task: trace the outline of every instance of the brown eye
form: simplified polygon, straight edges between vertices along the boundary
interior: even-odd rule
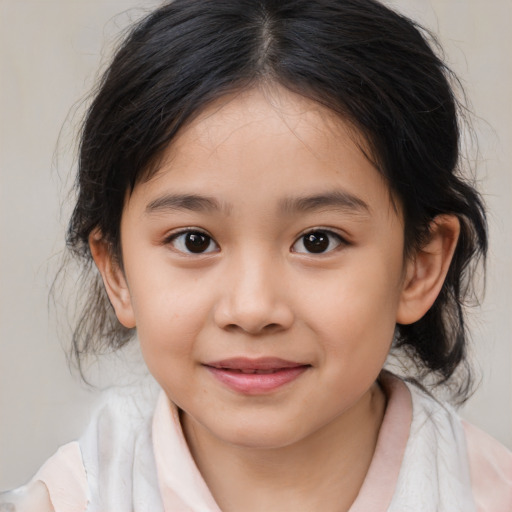
[[[325,252],[329,246],[329,238],[325,233],[321,232],[315,232],[304,235],[303,240],[304,246],[308,252],[317,253]]]
[[[342,238],[333,232],[328,231],[316,230],[317,231],[312,231],[300,237],[295,243],[292,248],[293,252],[302,253],[318,254],[328,252],[340,246],[343,242]]]
[[[218,249],[217,245],[209,235],[199,231],[186,231],[172,236],[170,242],[173,247],[179,251],[185,253],[200,254],[213,252]]]
[[[205,252],[208,248],[210,244],[211,240],[208,236],[201,233],[196,233],[192,232],[185,235],[185,245],[190,252],[199,253]]]

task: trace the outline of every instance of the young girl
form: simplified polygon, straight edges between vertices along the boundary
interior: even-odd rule
[[[437,401],[421,387],[421,382],[450,386],[459,402],[469,393],[463,304],[477,259],[487,251],[486,219],[479,195],[460,174],[458,104],[451,87],[453,78],[414,23],[372,0],[175,0],[152,13],[132,30],[104,76],[84,124],[80,147],[77,203],[68,229],[68,247],[92,269],[90,302],[74,333],[75,356],[123,346],[136,334],[146,363],[156,382],[108,395],[81,440],[66,445],[47,461],[28,486],[3,496],[4,509],[68,512],[281,511],[510,511],[512,507],[512,455],[494,440],[459,419],[451,407]],[[415,383],[407,383],[383,369],[390,351],[406,356],[417,369]]]

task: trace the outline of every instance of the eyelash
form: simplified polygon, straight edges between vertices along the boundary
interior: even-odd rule
[[[309,230],[298,237],[291,247],[291,251],[298,254],[321,255],[333,252],[341,246],[345,246],[349,243],[341,236],[332,230],[320,228],[315,228]],[[220,251],[219,246],[209,234],[199,229],[192,228],[188,228],[172,234],[164,240],[164,245],[171,245],[178,253],[189,255],[199,255],[209,254]],[[199,251],[194,251],[189,245],[187,248],[187,242],[194,243],[194,235],[198,236],[196,248]],[[313,244],[308,250],[306,246],[307,243]],[[189,240],[183,240],[187,235],[191,237]],[[331,247],[334,239],[335,246]],[[177,246],[177,243],[181,243],[181,247]],[[306,237],[310,237],[308,241]]]

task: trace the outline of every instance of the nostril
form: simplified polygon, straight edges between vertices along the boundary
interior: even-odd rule
[[[225,325],[224,329],[228,331],[229,332],[233,332],[239,330],[240,328],[239,326],[233,323],[232,323]]]
[[[235,332],[240,330],[252,334],[268,334],[276,332],[282,330],[284,327],[277,323],[271,323],[263,326],[262,328],[258,327],[250,327],[238,325],[235,323],[230,323],[223,328],[229,332]]]

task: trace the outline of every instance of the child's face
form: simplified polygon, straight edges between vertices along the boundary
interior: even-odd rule
[[[222,441],[248,446],[271,447],[289,445],[323,429],[364,404],[389,352],[404,286],[403,223],[392,203],[385,181],[352,140],[346,125],[319,105],[278,88],[270,95],[255,90],[217,102],[187,127],[169,149],[158,173],[150,181],[137,185],[123,212],[121,227],[122,254],[129,298],[117,313],[126,326],[135,324],[148,368],[172,400],[185,412],[185,419]],[[240,371],[257,368],[256,375]]]

